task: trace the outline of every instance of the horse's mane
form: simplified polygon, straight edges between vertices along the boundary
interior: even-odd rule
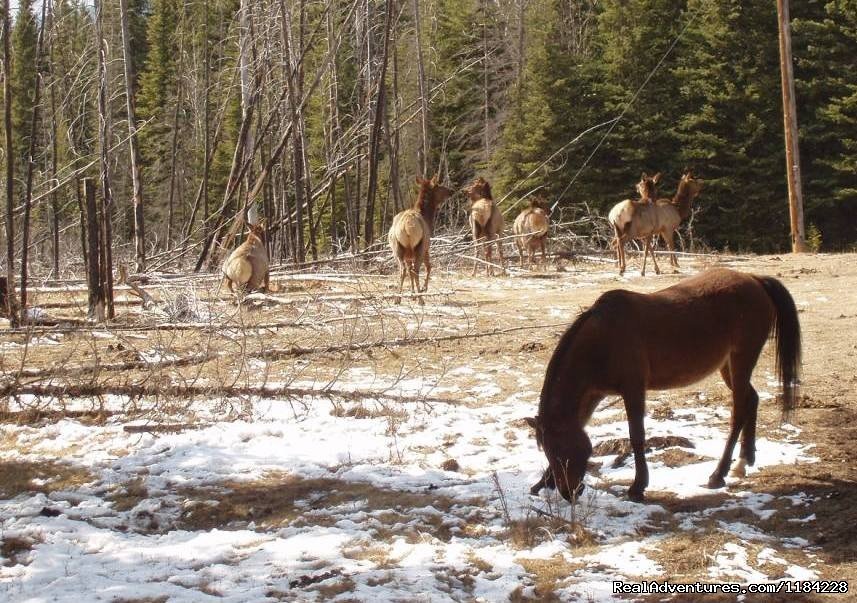
[[[544,418],[547,404],[548,390],[552,386],[562,358],[584,324],[594,313],[593,307],[590,308],[580,313],[574,322],[561,337],[551,358],[548,364],[540,397],[538,416]]]

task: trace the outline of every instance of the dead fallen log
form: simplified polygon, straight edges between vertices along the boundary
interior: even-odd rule
[[[162,384],[147,382],[121,384],[105,382],[61,385],[51,384],[27,384],[7,383],[0,386],[0,398],[15,397],[24,395],[59,400],[97,398],[108,396],[121,396],[131,399],[154,398],[169,398],[171,402],[203,398],[258,398],[273,399],[282,398],[292,401],[308,397],[355,401],[369,400],[429,404],[434,403],[455,404],[459,401],[425,396],[407,396],[392,393],[388,390],[349,390],[330,388],[313,388],[282,386],[248,386],[217,384]]]

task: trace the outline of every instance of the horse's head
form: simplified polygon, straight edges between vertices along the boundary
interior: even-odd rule
[[[588,436],[580,425],[574,425],[570,422],[547,422],[540,416],[525,419],[535,431],[537,444],[545,453],[556,485],[562,497],[571,502],[584,490],[583,480],[592,451],[592,445]]]
[[[636,189],[641,199],[654,201],[657,197],[657,191],[656,184],[660,181],[661,173],[658,173],[653,176],[648,176],[644,171],[641,176],[641,180],[636,184]]]
[[[492,199],[491,186],[485,179],[480,176],[475,179],[465,190],[466,193],[472,202],[481,199]]]

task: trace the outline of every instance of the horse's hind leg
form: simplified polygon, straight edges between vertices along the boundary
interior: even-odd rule
[[[755,420],[758,397],[749,380],[755,362],[751,362],[749,370],[735,367],[742,367],[745,363],[737,362],[734,356],[729,359],[729,364],[720,370],[728,386],[732,389],[733,404],[730,429],[721,459],[716,468],[709,478],[708,488],[720,488],[725,486],[725,478],[730,466],[734,449],[739,433],[743,432],[741,457],[747,462],[746,454],[747,448],[754,449],[750,456],[754,461],[755,433]],[[739,474],[744,469],[740,460],[736,468]],[[752,428],[748,429],[748,424],[752,414]]]
[[[645,398],[645,389],[636,390],[623,395],[629,427],[629,435],[635,463],[635,478],[628,492],[628,499],[638,502],[642,502],[644,498],[644,493],[649,481],[649,475],[645,455],[645,432],[644,428]]]

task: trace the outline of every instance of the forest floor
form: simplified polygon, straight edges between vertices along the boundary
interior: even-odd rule
[[[251,296],[240,308],[209,279],[159,278],[142,285],[159,303],[145,312],[119,287],[116,320],[107,326],[0,331],[0,389],[13,392],[0,409],[0,601],[92,600],[121,602],[206,601],[615,600],[613,581],[777,583],[812,579],[857,581],[857,255],[683,257],[681,273],[641,277],[633,259],[626,277],[618,277],[610,263],[584,259],[536,273],[514,269],[501,278],[435,269],[424,307],[407,298],[397,306],[393,276],[356,273],[272,274],[277,292]],[[730,409],[728,390],[714,375],[691,387],[648,394],[646,422],[651,480],[644,505],[622,498],[633,476],[624,411],[616,399],[603,401],[588,430],[596,447],[582,499],[574,507],[550,493],[528,494],[546,464],[523,418],[534,415],[547,361],[566,326],[603,291],[618,287],[652,292],[715,264],[778,277],[788,286],[799,308],[804,340],[802,397],[792,424],[780,424],[771,345],[766,347],[753,378],[761,398],[756,467],[718,491],[702,487],[722,450]],[[69,282],[33,291],[42,316],[83,317],[85,287]],[[833,596],[786,594],[791,585],[770,596],[723,594],[705,600],[816,600]],[[623,595],[630,600],[700,601],[699,595]]]

